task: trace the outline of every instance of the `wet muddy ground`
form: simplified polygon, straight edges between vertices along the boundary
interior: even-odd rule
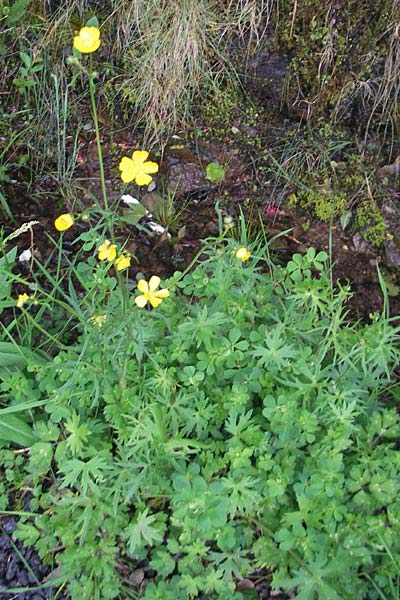
[[[204,238],[218,235],[217,202],[222,217],[231,217],[236,224],[241,210],[248,225],[250,243],[259,233],[269,241],[272,256],[278,262],[285,263],[295,251],[304,254],[309,247],[327,251],[331,257],[334,281],[350,282],[353,295],[348,306],[352,318],[368,318],[368,314],[382,310],[383,298],[377,272],[379,266],[388,287],[392,315],[399,314],[400,304],[399,274],[400,270],[400,186],[393,184],[392,199],[382,209],[391,238],[377,249],[363,239],[361,233],[341,223],[339,218],[328,224],[290,205],[287,199],[292,188],[277,189],[260,180],[257,166],[250,155],[241,152],[240,144],[231,139],[228,146],[203,140],[196,144],[176,136],[166,148],[162,156],[154,158],[160,162],[160,173],[157,177],[155,190],[133,186],[123,187],[117,172],[118,156],[129,154],[141,144],[128,139],[103,147],[109,201],[114,210],[122,216],[130,207],[121,197],[138,199],[150,214],[139,221],[140,229],[134,225],[124,225],[120,232],[121,241],[128,240],[126,248],[135,258],[129,271],[132,279],[140,272],[146,276],[156,273],[164,279],[187,265],[199,249]],[[46,176],[40,178],[27,189],[17,178],[6,186],[6,193],[15,221],[4,219],[2,225],[6,236],[24,223],[34,220],[40,221],[29,232],[11,241],[7,249],[17,243],[21,276],[28,279],[32,263],[23,261],[23,252],[29,249],[37,260],[43,262],[52,253],[58,234],[54,227],[54,220],[61,212],[72,211],[76,214],[93,205],[93,195],[101,199],[97,156],[93,143],[82,142],[74,177],[68,194],[60,194],[57,182]],[[73,253],[72,240],[91,225],[78,219],[74,227],[64,234],[64,251],[69,256]],[[206,177],[206,167],[211,161],[225,166],[225,175],[220,182],[211,182]],[[253,132],[244,132],[245,137]]]

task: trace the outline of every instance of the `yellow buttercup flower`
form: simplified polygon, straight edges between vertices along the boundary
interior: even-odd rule
[[[90,316],[90,321],[95,325],[99,327],[102,327],[106,321],[107,319],[107,315],[95,315],[91,317]]]
[[[82,27],[78,35],[74,37],[73,44],[74,48],[81,53],[90,53],[94,52],[99,48],[100,44],[100,30],[96,27]]]
[[[30,296],[26,293],[22,294],[19,294],[18,298],[16,302],[16,307],[18,308],[22,308],[25,303],[29,300]]]
[[[61,232],[66,230],[70,228],[74,223],[74,219],[73,215],[69,213],[66,213],[61,215],[54,221],[54,225],[57,230]]]
[[[130,267],[131,259],[129,255],[124,254],[120,256],[115,260],[115,266],[118,272],[126,269]]]
[[[245,247],[241,247],[236,251],[235,256],[237,258],[243,262],[247,261],[250,257],[251,256],[251,252]]]
[[[98,251],[98,259],[101,260],[106,260],[110,262],[112,262],[115,260],[117,252],[116,245],[111,244],[110,240],[106,240],[99,246]]]
[[[147,161],[149,154],[147,151],[142,150],[138,150],[133,152],[132,158],[127,157],[123,157],[119,164],[119,168],[121,172],[121,178],[124,183],[135,181],[138,186],[149,185],[152,180],[150,174],[157,173],[159,168],[157,163],[151,161]]]
[[[164,298],[167,298],[170,294],[168,289],[162,289],[157,291],[161,281],[158,276],[152,276],[148,282],[144,280],[140,280],[137,285],[138,290],[143,294],[138,296],[134,299],[137,306],[141,308],[145,307],[149,302],[153,308],[155,308],[160,305]]]

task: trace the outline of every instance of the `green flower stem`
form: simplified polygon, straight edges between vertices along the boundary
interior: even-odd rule
[[[101,145],[97,112],[95,97],[95,91],[94,74],[92,66],[92,57],[90,54],[89,90],[90,94],[91,106],[92,110],[95,129],[97,149],[98,156],[99,162],[101,185],[104,207],[105,210],[108,211],[108,204],[106,187],[105,182],[105,178],[103,161]]]
[[[119,289],[121,290],[122,308],[122,318],[125,318],[127,313],[127,309],[129,305],[129,295],[128,290],[126,285],[127,275],[115,269],[116,273],[117,281],[118,279]]]
[[[35,320],[26,309],[22,308],[21,311],[24,315],[29,323],[41,333],[47,340],[51,340],[58,349],[65,350],[69,350],[71,347],[60,342],[58,338],[52,335]]]

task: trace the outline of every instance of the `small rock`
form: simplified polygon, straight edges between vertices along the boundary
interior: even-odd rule
[[[253,589],[255,589],[255,585],[254,584],[251,580],[247,579],[243,579],[239,581],[238,582],[236,587],[237,591],[239,591]]]
[[[250,126],[246,128],[246,133],[249,138],[255,138],[258,136],[258,132],[257,128],[253,126]]]
[[[28,585],[29,583],[27,575],[28,574],[24,571],[26,570],[21,570],[18,575],[18,584],[20,587],[24,587]]]
[[[170,169],[168,185],[169,189],[170,190],[178,195],[209,187],[210,183],[206,179],[205,174],[205,170],[195,163],[188,162],[186,163],[180,163],[176,165],[172,165]]]
[[[137,586],[141,584],[144,578],[144,573],[143,569],[136,569],[130,574],[129,579],[135,586]]]
[[[400,269],[400,248],[398,243],[397,243],[395,239],[388,241],[385,247],[385,256],[387,267],[395,269]]]
[[[17,566],[15,560],[14,561],[12,556],[9,562],[6,569],[5,576],[5,580],[8,582],[12,581],[15,577],[17,572]]]
[[[353,236],[352,240],[355,252],[364,253],[368,252],[369,248],[369,243],[362,239],[362,235],[358,232]]]
[[[376,174],[377,178],[381,179],[385,178],[395,177],[395,178],[400,176],[400,155],[398,155],[393,164],[385,165],[376,170]]]
[[[2,527],[4,531],[8,533],[12,533],[16,528],[17,526],[17,522],[15,518],[13,517],[9,517],[2,522]]]
[[[396,208],[393,206],[389,204],[384,204],[381,210],[384,215],[390,218],[390,217],[397,216],[398,212],[398,208]]]

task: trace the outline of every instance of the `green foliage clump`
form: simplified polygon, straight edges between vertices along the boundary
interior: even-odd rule
[[[238,82],[232,79],[219,86],[211,85],[205,91],[204,98],[200,98],[201,103],[200,108],[202,118],[214,135],[224,135],[231,130],[232,125],[242,112],[242,108],[245,101],[239,87]]]
[[[23,456],[15,454],[14,450],[7,448],[0,449],[0,510],[6,510],[9,504],[9,502],[14,492],[22,487],[25,474],[24,469],[24,461]]]
[[[76,342],[50,354],[26,352],[26,367],[1,371],[2,405],[22,409],[28,393],[40,407],[27,412],[25,420],[38,441],[32,445],[25,468],[25,484],[33,490],[32,510],[38,510],[35,518],[22,517],[17,537],[35,546],[44,561],[57,560],[73,600],[126,598],[128,584],[118,573],[117,564],[128,563],[131,570],[145,561],[156,573],[143,592],[143,598],[244,598],[236,589],[236,581],[265,566],[273,571],[273,589],[296,590],[299,598],[323,600],[377,598],[388,592],[397,573],[400,554],[400,469],[396,444],[400,431],[400,420],[392,397],[391,374],[399,359],[399,327],[378,313],[365,326],[346,323],[343,308],[349,290],[333,290],[325,267],[326,253],[310,249],[304,257],[297,253],[284,269],[270,264],[266,248],[252,248],[253,255],[244,263],[235,258],[236,243],[215,241],[203,250],[204,259],[191,273],[177,273],[165,284],[172,293],[155,310],[138,309],[124,285],[93,258],[71,267],[71,280],[62,306],[70,305],[75,321]],[[44,314],[26,307],[22,314],[39,323]],[[78,298],[73,289],[77,276],[86,289]],[[41,290],[36,290],[36,307],[41,305]],[[24,324],[20,318],[19,332],[23,339]]]
[[[378,247],[382,245],[382,243],[388,239],[388,229],[384,222],[382,213],[380,211],[372,201],[366,200],[359,205],[356,212],[356,222],[357,228],[361,231],[363,238],[372,244],[373,246]]]
[[[312,189],[308,190],[300,190],[297,195],[297,199],[300,206],[305,209],[313,211],[317,217],[323,221],[329,221],[334,218],[336,218],[345,212],[348,201],[346,194],[343,192],[336,192],[328,189],[319,191],[316,189]]]
[[[1,20],[5,20],[7,26],[13,25],[25,17],[28,10],[28,6],[31,0],[17,0],[9,2],[0,0],[0,16]]]
[[[224,179],[226,170],[223,166],[216,162],[212,162],[207,164],[206,169],[206,178],[215,183],[220,182]]]
[[[399,78],[398,45],[397,35],[398,21],[398,3],[388,0],[377,3],[370,0],[350,0],[346,5],[347,17],[343,18],[341,7],[324,2],[317,5],[311,0],[306,0],[293,6],[293,2],[285,0],[278,11],[272,13],[271,18],[275,27],[276,44],[285,49],[291,56],[286,93],[288,102],[294,111],[299,110],[309,118],[330,112],[338,121],[355,123],[369,127],[373,120],[378,127],[383,121],[395,135],[394,123],[398,121],[399,116],[396,98]]]
[[[290,135],[277,156],[271,158],[275,172],[276,181],[289,183],[295,191],[288,195],[288,208],[299,207],[311,215],[328,222],[332,219],[338,219],[348,212],[350,216],[355,213],[354,230],[360,232],[363,238],[378,248],[388,237],[388,231],[381,212],[372,199],[384,197],[386,192],[370,164],[368,155],[361,155],[353,148],[347,148],[352,143],[347,139],[333,134],[331,127],[322,127],[317,130],[299,128]]]

